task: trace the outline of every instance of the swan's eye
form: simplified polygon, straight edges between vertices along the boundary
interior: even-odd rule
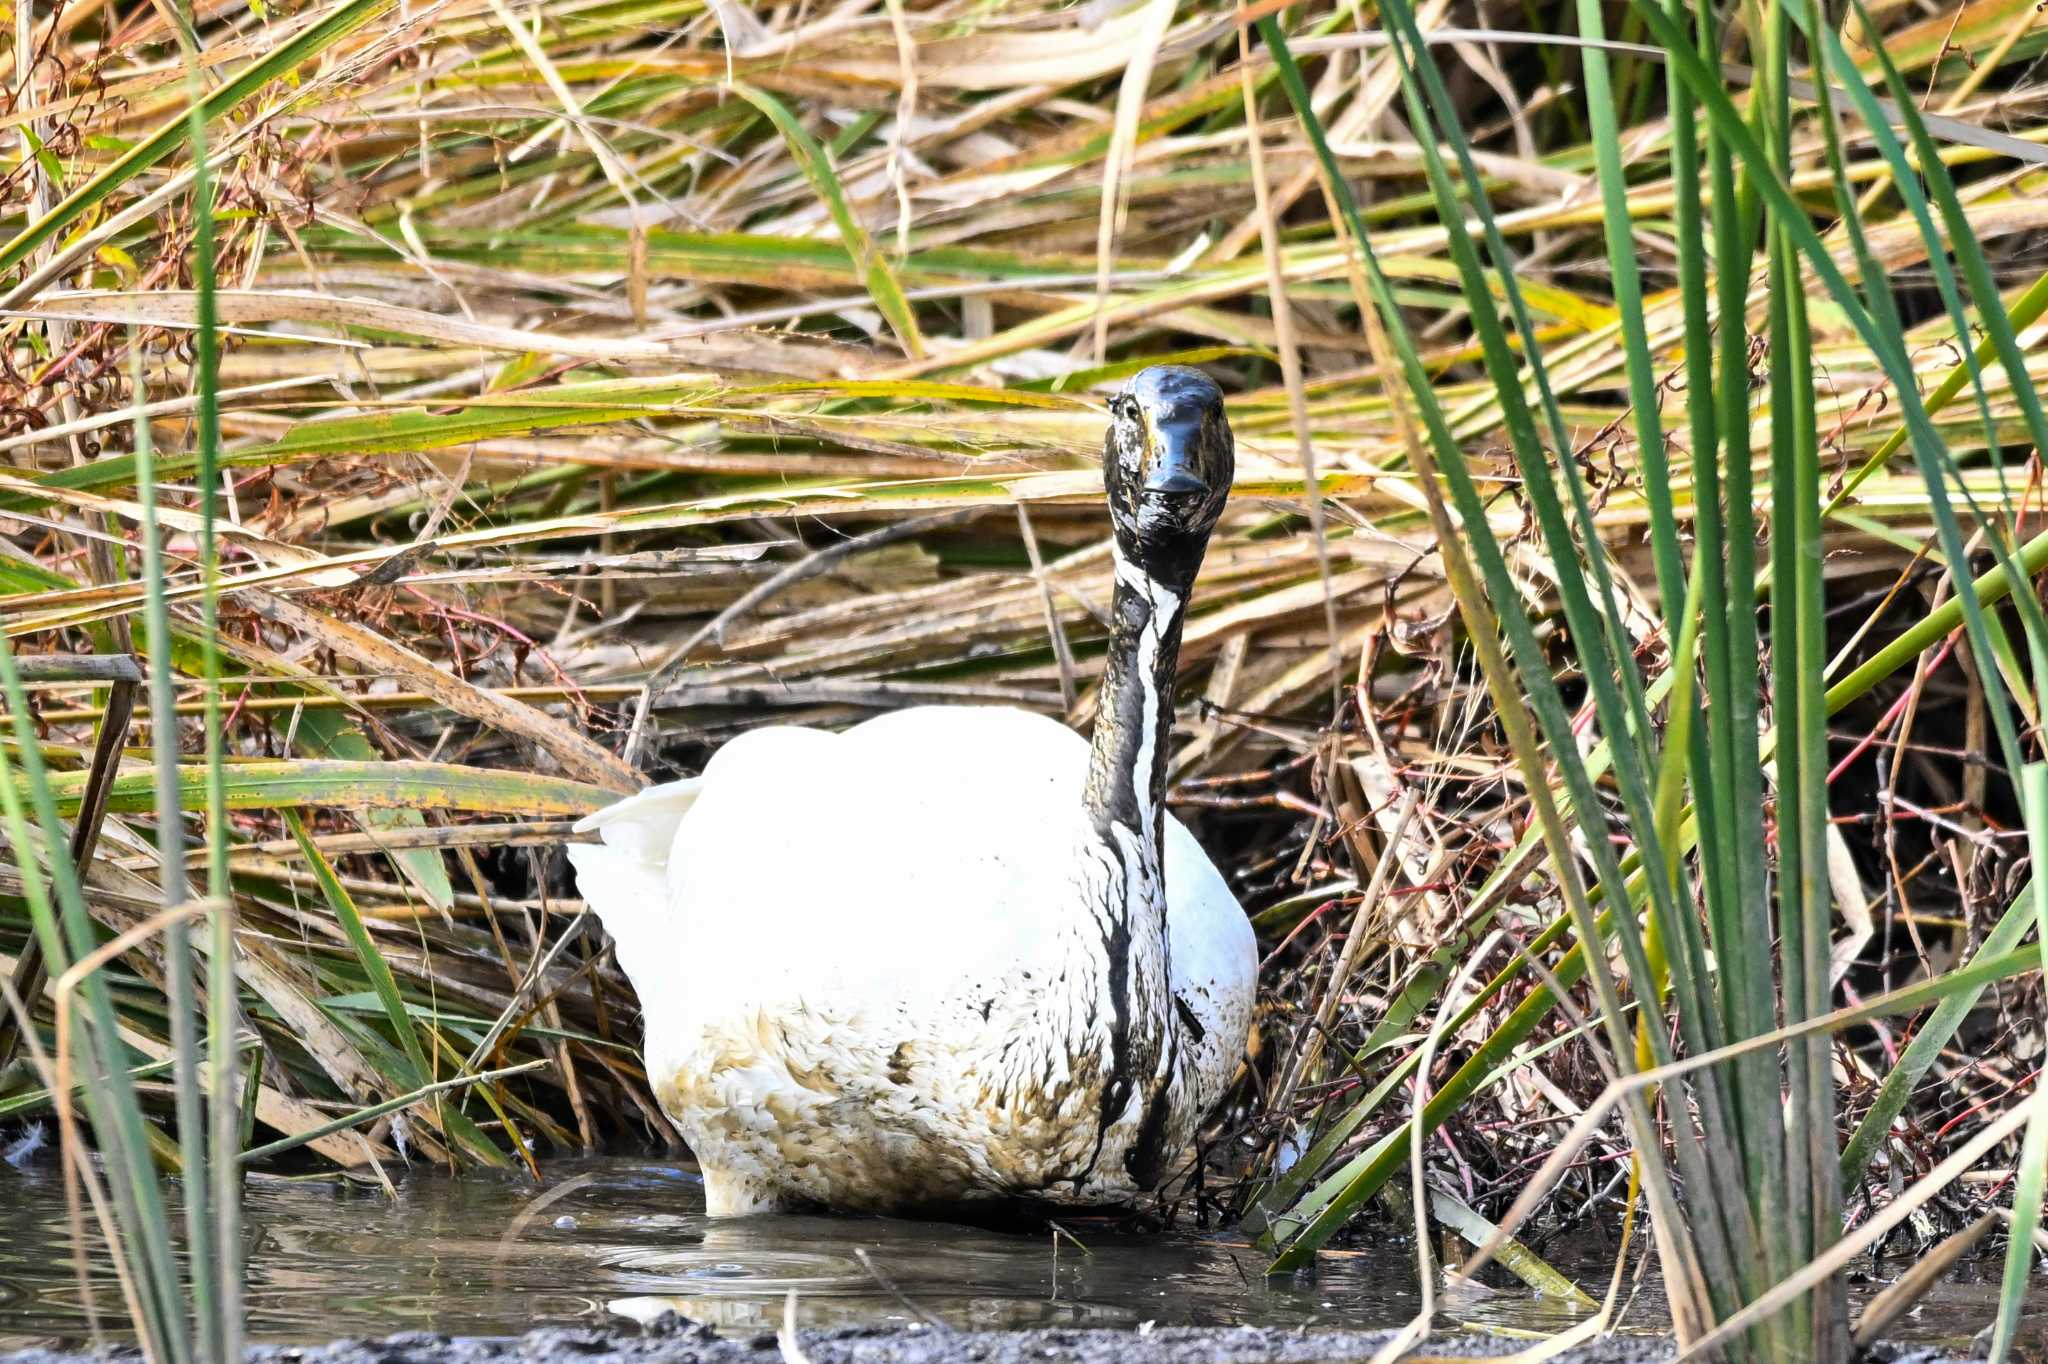
[[[1112,419],[1109,447],[1119,468],[1125,473],[1134,475],[1142,466],[1145,450],[1145,439],[1138,404],[1128,394],[1120,394],[1109,402]]]

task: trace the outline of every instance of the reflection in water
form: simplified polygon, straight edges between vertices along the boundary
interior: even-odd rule
[[[614,1320],[613,1305],[644,1310],[655,1300],[729,1332],[772,1331],[788,1290],[797,1290],[802,1325],[909,1324],[920,1310],[954,1327],[1306,1324],[1381,1327],[1402,1324],[1416,1307],[1412,1255],[1404,1238],[1380,1237],[1376,1249],[1326,1257],[1313,1277],[1267,1281],[1261,1256],[1237,1235],[1115,1236],[1097,1225],[1072,1227],[1088,1251],[1046,1235],[1006,1234],[952,1225],[867,1218],[777,1217],[708,1222],[697,1177],[681,1168],[616,1159],[555,1162],[546,1190],[509,1178],[413,1173],[397,1200],[337,1178],[253,1180],[246,1199],[251,1337],[299,1341],[423,1328],[453,1334],[516,1334],[536,1324]],[[60,1179],[53,1161],[19,1173],[0,1166],[0,1349],[84,1338],[86,1328],[67,1236]],[[1444,1325],[1554,1332],[1574,1320],[1569,1310],[1514,1288],[1445,1306]],[[1560,1263],[1594,1293],[1603,1289],[1611,1252],[1595,1241]],[[95,1303],[107,1322],[122,1316],[102,1247],[94,1245]],[[1667,1320],[1646,1285],[1629,1324],[1654,1330]],[[1973,1304],[1970,1322],[1923,1323],[1918,1334],[1956,1336],[1985,1321]]]

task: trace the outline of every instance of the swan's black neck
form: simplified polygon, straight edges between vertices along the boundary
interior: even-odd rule
[[[1151,867],[1158,868],[1175,679],[1189,582],[1157,579],[1119,553],[1112,609],[1112,632],[1098,704],[1085,799],[1096,830],[1111,847],[1119,846],[1113,831],[1121,827],[1151,854]]]
[[[1084,801],[1095,838],[1083,860],[1109,883],[1086,904],[1101,934],[1103,974],[1088,992],[1086,1022],[1094,1062],[1108,1062],[1100,1087],[1100,1131],[1088,1171],[1093,1174],[1112,1128],[1128,1120],[1136,1123],[1120,1154],[1125,1175],[1141,1189],[1158,1186],[1175,1136],[1170,1098],[1176,1077],[1187,1075],[1193,1013],[1173,995],[1163,831],[1172,702],[1185,609],[1211,533],[1231,487],[1235,453],[1220,390],[1205,374],[1179,365],[1144,369],[1113,401],[1102,466],[1117,558],[1110,645],[1101,690]],[[1097,1039],[1107,1005],[1107,1036]]]
[[[1184,612],[1194,572],[1162,581],[1118,553],[1111,640],[1100,693],[1085,800],[1100,843],[1117,874],[1101,921],[1109,1011],[1109,1074],[1102,1090],[1098,1145],[1127,1110],[1135,1093],[1140,1099],[1139,1127],[1123,1159],[1127,1174],[1140,1188],[1154,1188],[1165,1173],[1169,1090],[1178,1049],[1178,1024],[1172,1013],[1162,832],[1173,695]]]

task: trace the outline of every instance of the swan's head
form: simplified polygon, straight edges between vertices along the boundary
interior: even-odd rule
[[[1105,445],[1104,476],[1111,514],[1122,555],[1157,579],[1179,583],[1191,582],[1231,486],[1234,469],[1234,443],[1218,385],[1197,369],[1166,364],[1143,370],[1110,403],[1111,423]]]

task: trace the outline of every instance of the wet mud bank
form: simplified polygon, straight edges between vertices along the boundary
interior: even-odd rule
[[[800,1332],[791,1351],[770,1334],[735,1340],[689,1322],[643,1332],[585,1328],[547,1328],[514,1338],[467,1338],[415,1333],[310,1346],[262,1346],[249,1350],[248,1364],[1363,1364],[1392,1336],[1391,1332],[1257,1328],[1161,1328],[1148,1331],[1047,1329],[1026,1331],[964,1332],[927,1328],[893,1329],[854,1328]],[[1558,1355],[1563,1364],[1659,1364],[1673,1358],[1670,1343],[1654,1338],[1617,1338]],[[1406,1356],[1412,1361],[1502,1358],[1528,1346],[1529,1342],[1463,1335],[1433,1338]],[[1869,1354],[1870,1364],[1963,1364],[1949,1355],[1921,1347],[1885,1347]],[[0,1356],[0,1364],[89,1364],[109,1358],[82,1352],[30,1351]]]

